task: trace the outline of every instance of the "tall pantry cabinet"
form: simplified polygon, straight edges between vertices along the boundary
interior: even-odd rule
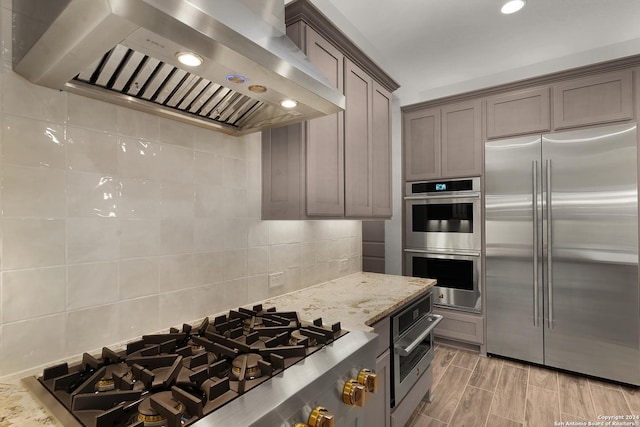
[[[286,9],[287,34],[306,54],[334,86],[345,94],[346,108],[344,112],[311,120],[304,123],[266,131],[262,133],[263,219],[372,218],[382,219],[391,217],[391,92],[399,86],[354,45],[306,0],[298,0],[289,4]]]

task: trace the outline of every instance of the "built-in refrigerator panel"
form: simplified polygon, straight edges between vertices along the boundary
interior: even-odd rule
[[[485,206],[486,272],[487,290],[486,299],[487,333],[487,352],[540,364],[543,362],[542,298],[534,295],[542,296],[542,277],[541,262],[542,248],[535,245],[540,239],[534,239],[534,232],[541,236],[542,224],[541,199],[534,199],[534,195],[541,186],[541,136],[534,136],[487,142],[485,146]]]
[[[627,383],[640,385],[640,300],[638,282],[638,222],[636,125],[624,124],[589,129],[487,142],[485,148],[487,352]]]
[[[547,321],[545,335],[545,364],[551,366],[624,382],[640,384],[640,318],[638,280],[638,226],[636,126],[627,124],[544,135],[542,141],[544,189],[551,192],[550,208],[545,211],[545,226],[551,225],[551,229],[545,228],[543,237],[545,253],[545,301]]]

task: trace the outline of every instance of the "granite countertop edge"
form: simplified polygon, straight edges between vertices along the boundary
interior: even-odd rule
[[[343,329],[372,332],[374,324],[388,316],[409,302],[427,293],[436,284],[435,280],[373,273],[359,272],[271,298],[248,305],[262,304],[267,307],[281,308],[292,311],[298,311],[303,319],[310,320],[322,317],[325,324],[340,322]],[[48,413],[23,385],[21,381],[0,382],[0,427],[25,426],[61,426]]]

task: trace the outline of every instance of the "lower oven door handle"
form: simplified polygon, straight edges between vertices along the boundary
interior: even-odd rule
[[[407,356],[425,339],[442,320],[444,316],[435,314],[430,314],[429,318],[433,323],[419,335],[412,343],[407,346],[403,346],[397,343],[394,347],[400,356]]]

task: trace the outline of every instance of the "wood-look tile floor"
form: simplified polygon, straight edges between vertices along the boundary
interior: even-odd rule
[[[599,415],[640,415],[640,389],[600,381],[495,357],[482,357],[476,353],[441,345],[434,348],[432,402],[423,401],[410,420],[406,427],[546,427],[566,425],[570,422],[596,423]],[[633,420],[619,420],[633,423]],[[640,427],[640,419],[635,423]]]

